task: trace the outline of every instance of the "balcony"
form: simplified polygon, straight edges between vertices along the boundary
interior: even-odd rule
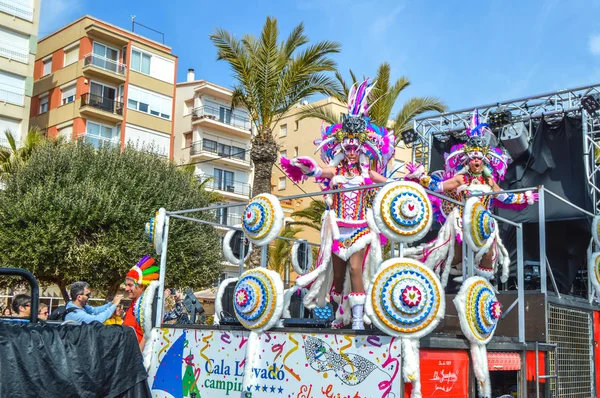
[[[249,151],[245,150],[237,150],[235,147],[231,150],[231,146],[225,145],[213,145],[217,142],[209,140],[193,142],[190,148],[190,156],[198,159],[211,160],[218,164],[233,165],[246,167],[250,167]],[[229,148],[229,152],[224,151],[224,147]]]
[[[5,85],[0,88],[0,102],[13,104],[19,106],[24,106],[24,90],[17,87],[9,86],[10,85]]]
[[[13,0],[0,0],[0,11],[15,17],[26,20],[32,22],[33,20],[34,9],[30,6],[25,4],[19,3]]]
[[[192,114],[192,124],[203,123],[208,127],[217,130],[227,133],[246,137],[251,134],[251,124],[250,119],[233,114],[228,112],[228,109],[208,106],[204,106],[193,109]]]
[[[110,138],[86,132],[80,135],[76,138],[80,142],[84,142],[92,145],[97,149],[103,146],[120,146],[120,138],[118,135]]]
[[[126,65],[110,59],[89,52],[84,58],[83,63],[83,72],[89,75],[95,76],[110,80],[114,82],[125,82],[126,78],[125,75],[126,69]]]
[[[29,50],[26,48],[22,48],[9,43],[8,42],[0,41],[0,57],[8,58],[10,60],[14,60],[25,64],[29,64]]]
[[[216,191],[229,198],[238,199],[246,199],[250,198],[251,188],[250,184],[238,181],[233,181],[221,178],[222,179],[217,179],[212,176],[208,175],[204,175],[200,177],[201,182],[208,180],[206,179],[211,179],[205,184],[205,188],[210,189]]]
[[[81,97],[80,114],[102,119],[106,121],[116,123],[123,120],[123,104],[116,100],[88,93],[84,93]]]
[[[240,206],[232,207],[221,209],[217,209],[215,212],[215,221],[223,225],[235,227],[241,225],[242,221],[242,216],[244,209],[244,205]]]

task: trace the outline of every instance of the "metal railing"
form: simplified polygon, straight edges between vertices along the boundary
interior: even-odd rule
[[[33,21],[33,17],[34,11],[33,7],[25,4],[20,3],[14,0],[0,0],[0,11],[19,18],[29,21]]]
[[[210,144],[203,141],[199,141],[193,142],[190,148],[190,155],[198,155],[204,153],[208,153],[212,154],[217,155],[222,158],[225,158],[233,160],[237,160],[245,163],[249,163],[249,156],[248,151],[244,150],[244,151],[239,150],[236,148],[229,146],[231,148],[229,154],[219,150],[217,145],[216,149],[210,140]]]
[[[4,84],[4,87],[0,88],[0,102],[10,103],[16,105],[20,106],[24,106],[24,96],[25,98],[24,92],[17,92],[20,91],[24,91],[18,88],[9,86]]]
[[[220,108],[209,106],[204,106],[193,109],[192,114],[192,121],[203,119],[208,119],[213,120],[242,129],[249,130],[251,129],[251,124],[249,119],[230,112],[230,110],[225,108]]]
[[[216,218],[217,222],[225,226],[230,226],[230,227],[238,225],[241,225],[242,219],[241,215],[237,214],[229,214],[231,213],[224,214],[217,212],[216,214]]]
[[[123,104],[120,102],[113,99],[92,94],[86,93],[81,95],[81,107],[89,106],[105,111],[116,114],[121,115],[123,114]]]
[[[92,145],[96,148],[99,148],[103,146],[120,146],[120,139],[119,135],[109,138],[98,135],[85,132],[77,137],[77,140],[83,142],[88,143]]]
[[[246,196],[249,197],[251,192],[250,184],[238,181],[234,181],[222,178],[220,179],[210,175],[204,175],[200,177],[201,181],[204,181],[208,179],[212,179],[206,183],[205,187],[225,192],[228,192]]]
[[[25,64],[29,64],[29,52],[28,48],[24,48],[16,46],[12,44],[2,41],[0,41],[0,57],[8,58],[10,60],[14,60]]]
[[[110,72],[120,75],[125,76],[126,65],[99,55],[90,53],[84,56],[84,67],[91,65]]]

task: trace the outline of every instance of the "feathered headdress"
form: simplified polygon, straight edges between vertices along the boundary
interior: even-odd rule
[[[471,118],[470,126],[466,130],[467,139],[466,143],[453,146],[449,154],[445,154],[446,170],[454,174],[466,170],[465,168],[470,160],[476,158],[481,159],[495,176],[500,179],[503,179],[511,159],[501,148],[489,147],[489,139],[493,133],[491,131],[487,123],[481,121],[477,109],[475,109]]]
[[[149,256],[145,256],[139,260],[137,264],[130,269],[126,275],[125,279],[132,279],[136,284],[141,285],[149,285],[153,281],[159,279],[159,267],[155,265],[155,260]]]
[[[382,172],[394,155],[395,138],[392,132],[388,132],[386,128],[374,125],[368,116],[372,98],[371,91],[374,85],[367,79],[359,85],[353,85],[348,95],[348,113],[343,118],[342,122],[326,127],[322,124],[321,138],[314,141],[317,146],[315,153],[320,151],[322,160],[330,166],[337,166],[344,157],[346,151],[354,149],[359,156],[361,164],[366,164],[378,172]]]

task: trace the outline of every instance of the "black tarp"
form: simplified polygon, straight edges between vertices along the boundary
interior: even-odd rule
[[[148,376],[145,369],[135,333],[132,328],[112,325],[105,326],[97,322],[87,325],[70,325],[60,326],[40,323],[36,324],[5,322],[0,322],[0,397],[18,398],[23,397],[100,398],[108,397],[131,398],[143,398],[151,396],[146,380]]]

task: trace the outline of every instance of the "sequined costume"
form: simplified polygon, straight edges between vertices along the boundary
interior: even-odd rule
[[[377,266],[381,261],[381,238],[374,221],[370,206],[374,193],[369,190],[348,191],[330,194],[326,191],[343,188],[355,188],[372,184],[368,170],[373,170],[383,175],[387,174],[387,165],[393,157],[395,137],[383,127],[375,126],[368,117],[371,86],[367,80],[358,86],[353,86],[350,92],[348,102],[348,114],[342,122],[322,129],[322,138],[314,141],[322,161],[330,167],[335,167],[335,175],[329,179],[321,178],[322,169],[313,159],[306,157],[298,157],[290,160],[282,158],[280,163],[288,176],[295,181],[300,181],[312,176],[323,184],[327,208],[322,217],[321,244],[314,271],[298,278],[295,285],[309,289],[303,298],[306,308],[323,307],[329,299],[339,304],[334,327],[342,326],[349,323],[352,315],[353,329],[357,317],[369,323],[369,319],[362,314],[366,292],[355,292],[351,285],[348,265],[342,292],[336,292],[333,287],[334,283],[332,254],[347,262],[352,255],[365,249],[365,254],[362,265],[364,290],[366,290]],[[350,165],[345,159],[348,148],[358,153],[358,161],[356,165]]]
[[[530,191],[520,194],[505,194],[476,196],[472,194],[492,192],[496,181],[503,179],[510,159],[502,149],[490,147],[487,140],[492,133],[486,123],[481,123],[476,109],[466,132],[468,138],[466,143],[454,146],[449,154],[445,154],[445,171],[426,175],[422,166],[409,165],[406,179],[416,181],[426,188],[443,194],[464,204],[468,198],[477,197],[483,208],[489,211],[493,205],[516,209],[520,209],[535,202],[538,195]],[[449,201],[430,196],[437,218],[443,225],[436,239],[423,245],[405,250],[405,255],[419,260],[435,271],[440,278],[443,286],[446,286],[455,253],[455,243],[462,244],[463,238],[463,206],[459,206]],[[474,256],[475,273],[489,280],[494,278],[500,268],[502,272],[500,279],[503,282],[507,281],[510,261],[507,251],[500,238],[498,231],[495,229],[485,244]],[[472,159],[480,159],[484,165],[484,173],[476,174],[469,169],[468,162]],[[453,190],[444,190],[444,183],[457,175],[461,175],[463,183]],[[481,265],[481,260],[491,250],[492,268],[486,268]],[[480,227],[475,220],[469,220],[469,227],[473,228]],[[455,269],[455,274],[461,274],[462,269]]]

